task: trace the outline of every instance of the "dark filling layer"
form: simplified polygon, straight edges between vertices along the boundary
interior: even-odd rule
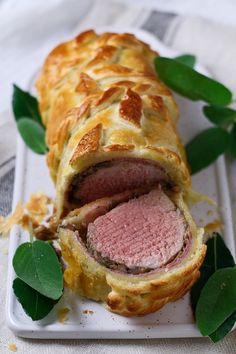
[[[66,200],[68,209],[72,209],[74,208],[104,197],[111,197],[116,194],[142,187],[147,187],[151,188],[159,183],[171,186],[170,185],[170,179],[166,172],[158,165],[150,160],[131,158],[121,158],[99,163],[96,165],[91,167],[74,178],[67,192]]]

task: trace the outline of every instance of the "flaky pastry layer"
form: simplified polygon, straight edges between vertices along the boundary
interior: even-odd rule
[[[161,165],[168,174],[175,185],[186,191],[190,188],[190,178],[186,163],[184,150],[177,133],[175,123],[178,116],[178,109],[170,90],[161,82],[155,72],[153,60],[159,54],[151,50],[149,46],[130,34],[105,33],[100,35],[91,30],[81,34],[71,41],[61,44],[50,53],[46,60],[36,85],[39,97],[40,109],[46,129],[47,143],[50,149],[47,160],[51,175],[56,184],[57,192],[57,214],[59,218],[64,213],[66,193],[74,177],[90,167],[100,162],[113,159],[127,157],[148,159]]]

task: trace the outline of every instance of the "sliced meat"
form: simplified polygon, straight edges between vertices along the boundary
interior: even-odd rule
[[[69,196],[69,203],[70,200],[79,205],[83,205],[100,198],[107,197],[129,190],[145,186],[153,186],[160,182],[164,181],[168,183],[169,179],[166,173],[156,164],[150,161],[143,159],[128,158],[126,159],[118,159],[101,163],[86,171],[72,182],[72,187]]]
[[[142,272],[161,267],[171,261],[180,252],[184,245],[184,240],[187,226],[184,217],[180,211],[162,190],[160,186],[146,194],[119,205],[104,215],[99,217],[93,222],[88,225],[87,234],[87,247],[94,257],[108,267],[122,269],[122,267],[131,271],[138,272]]]

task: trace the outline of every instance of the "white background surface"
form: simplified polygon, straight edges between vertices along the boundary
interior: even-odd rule
[[[179,24],[168,38],[168,44],[182,51],[196,53],[202,61],[219,80],[230,82],[233,86],[235,97],[236,69],[235,71],[236,53],[235,39],[236,35],[236,0],[230,0],[139,0],[125,0],[126,5],[109,0],[105,1],[79,0],[49,0],[45,2],[38,0],[0,0],[0,142],[0,162],[7,157],[12,156],[15,150],[15,131],[10,109],[11,83],[15,82],[24,88],[36,68],[40,66],[47,52],[54,46],[66,38],[70,37],[81,28],[89,27],[93,25],[114,24],[133,25],[140,26],[148,16],[151,6],[171,12],[177,11],[188,16],[180,19]],[[236,332],[235,332],[216,345],[211,344],[209,340],[204,338],[200,339],[120,340],[109,341],[97,340],[45,341],[17,339],[6,326],[4,313],[8,239],[0,239],[0,272],[1,276],[0,297],[0,354],[8,353],[7,344],[14,341],[17,345],[19,353],[45,354],[54,353],[64,354],[77,353],[123,353],[127,354],[140,353],[227,353],[235,353]],[[235,180],[236,170],[236,165],[230,161],[228,165],[229,173],[231,200],[235,216],[236,186]],[[216,24],[197,18],[193,19],[188,15],[195,16],[199,15],[216,20]],[[235,27],[217,26],[218,21],[224,24],[230,24]]]
[[[141,5],[153,9],[190,16],[199,16],[213,20],[219,23],[228,24],[235,26],[236,22],[236,18],[235,14],[236,8],[236,4],[235,0],[222,0],[224,1],[216,0],[135,0],[136,4]],[[132,0],[119,0],[120,2],[133,4],[131,3],[135,2]]]

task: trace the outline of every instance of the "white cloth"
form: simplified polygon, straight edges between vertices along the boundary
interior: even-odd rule
[[[153,11],[152,7],[159,10],[184,14],[204,14],[204,8],[208,17],[235,25],[236,2],[229,0],[220,3],[215,0],[188,1],[184,0],[159,0],[158,2],[151,0],[128,1],[90,0],[49,0],[45,2],[38,0],[31,1],[27,0],[0,0],[0,81],[1,85],[0,106],[0,204],[4,213],[8,211],[12,190],[12,174],[14,162],[15,130],[10,106],[11,98],[11,86],[13,82],[26,89],[29,82],[41,64],[49,50],[58,43],[72,36],[83,29],[99,25],[114,24],[118,25],[143,27],[150,30],[159,35],[171,46],[184,52],[196,53],[202,62],[209,68],[213,75],[228,85],[236,92],[236,73],[234,69],[236,52],[234,41],[236,34],[236,28],[219,25],[200,18],[174,16]],[[8,239],[0,239],[0,272],[1,276],[0,297],[0,354],[10,353],[6,345],[13,342],[17,345],[18,353],[44,354],[51,353],[65,354],[76,353],[107,353],[111,354],[122,353],[129,354],[138,353],[200,353],[204,354],[213,353],[236,353],[236,332],[232,333],[221,342],[214,345],[206,338],[192,339],[108,340],[33,340],[18,338],[7,328],[4,317],[5,305],[5,292],[7,265],[7,255]],[[229,178],[231,182],[231,192],[236,191],[235,174],[236,164],[231,162],[229,166]],[[221,19],[219,14],[224,14]],[[1,200],[7,198],[6,202]]]
[[[147,9],[155,9],[160,11],[173,13],[178,14],[185,16],[199,16],[208,19],[216,21],[219,23],[228,24],[235,26],[236,22],[235,15],[235,9],[236,7],[235,0],[226,0],[222,1],[216,0],[135,0],[135,4],[140,6],[144,5]],[[117,0],[123,3],[130,4],[134,3],[134,0]]]

